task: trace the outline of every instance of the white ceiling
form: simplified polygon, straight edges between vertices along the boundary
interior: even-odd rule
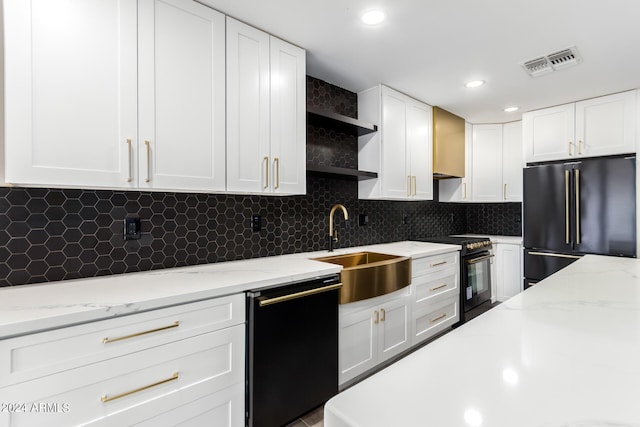
[[[307,49],[307,74],[355,92],[383,83],[429,104],[442,107],[474,123],[501,123],[521,119],[521,112],[640,87],[640,0],[285,0],[198,0],[224,13]],[[524,61],[576,45],[583,59],[579,65],[535,78],[530,77],[519,64]],[[358,20],[362,11],[376,7],[383,8],[388,20],[375,27],[367,27]],[[475,89],[464,88],[464,82],[476,79],[486,80],[486,85]],[[503,108],[512,105],[521,107],[517,113],[504,113]]]

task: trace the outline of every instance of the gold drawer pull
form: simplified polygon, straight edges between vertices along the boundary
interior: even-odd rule
[[[386,313],[384,308],[381,308],[381,317],[380,321],[383,321],[384,322],[386,318]]]
[[[172,324],[167,326],[166,326],[153,329],[128,335],[115,338],[110,338],[106,337],[102,339],[102,343],[106,344],[115,342],[140,336],[157,332],[178,327],[181,322],[177,321]]]
[[[126,392],[111,396],[105,395],[101,396],[101,401],[104,403],[108,402],[140,392],[151,388],[159,385],[167,383],[171,381],[178,380],[179,376],[178,372],[175,372],[171,377],[148,385],[132,390]]]
[[[430,320],[430,323],[433,323],[446,317],[446,313],[442,313],[442,314]]]
[[[448,262],[446,261],[443,261],[439,262],[430,264],[430,267],[434,267],[446,264]]]
[[[378,310],[375,310],[375,317],[374,324],[378,324],[379,322],[379,314]]]
[[[448,284],[445,283],[441,284],[441,285],[430,288],[429,290],[432,291],[439,289],[440,289],[447,286],[447,285]]]

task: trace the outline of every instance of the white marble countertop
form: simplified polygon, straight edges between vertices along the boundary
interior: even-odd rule
[[[640,394],[640,260],[588,255],[573,264],[376,374],[335,396],[325,406],[324,427],[446,426],[537,427],[640,426],[640,406],[637,401]]]
[[[311,279],[340,272],[341,267],[333,264],[311,260],[316,257],[329,255],[328,251],[322,251],[192,266],[74,280],[0,288],[0,339],[18,335],[173,305],[242,292],[248,290]],[[339,254],[367,250],[407,256],[416,258],[456,250],[457,246],[407,241],[386,244],[337,249],[332,254]]]
[[[494,235],[472,234],[465,234],[459,236],[478,237],[489,237],[492,242],[497,243],[520,244],[524,241],[522,236],[514,236]]]

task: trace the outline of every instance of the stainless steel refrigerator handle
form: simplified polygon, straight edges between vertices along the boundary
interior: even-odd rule
[[[579,259],[582,257],[580,256],[571,255],[563,254],[545,253],[543,252],[528,252],[529,255],[545,256],[550,257],[566,258],[575,259]]]
[[[261,307],[279,303],[308,296],[329,291],[336,289],[342,288],[342,283],[336,283],[338,284],[329,285],[324,287],[312,289],[300,292],[262,300],[259,302],[259,306]]]
[[[579,178],[580,174],[580,170],[576,168],[575,173],[575,183],[576,187],[575,194],[576,216],[576,244],[580,245],[581,241],[580,236],[581,236],[580,231],[580,183]]]
[[[568,244],[570,243],[569,212],[569,174],[569,170],[565,170],[565,243]]]
[[[484,256],[472,259],[465,261],[468,264],[473,264],[478,263],[483,261],[494,257],[494,255],[486,255],[488,256]]]

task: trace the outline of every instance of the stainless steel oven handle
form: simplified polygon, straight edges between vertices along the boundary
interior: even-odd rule
[[[335,284],[323,287],[317,288],[295,293],[272,298],[262,300],[258,303],[260,307],[283,302],[312,295],[338,289],[342,287],[342,283],[337,283],[339,284]]]
[[[483,257],[474,258],[469,260],[465,260],[465,263],[468,264],[473,264],[477,263],[493,258],[494,256],[492,253],[491,255],[481,256]]]

